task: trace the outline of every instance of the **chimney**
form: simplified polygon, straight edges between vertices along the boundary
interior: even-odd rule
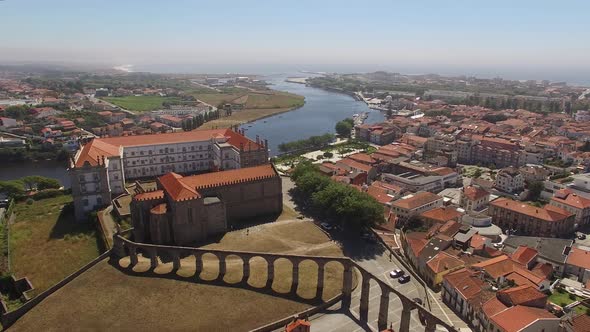
[[[268,148],[268,141],[266,138],[264,141],[264,145],[267,150]]]
[[[259,144],[260,144],[260,140],[259,135],[256,135],[256,143]]]

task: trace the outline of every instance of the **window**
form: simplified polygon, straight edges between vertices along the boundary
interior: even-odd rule
[[[85,182],[85,176],[84,175],[80,175],[79,178],[79,182]]]
[[[152,155],[152,150],[149,150],[148,153],[150,155]]]
[[[82,201],[84,206],[88,206],[89,204],[89,203],[88,199],[83,199]]]
[[[97,205],[102,205],[102,199],[103,198],[99,197],[97,199]]]

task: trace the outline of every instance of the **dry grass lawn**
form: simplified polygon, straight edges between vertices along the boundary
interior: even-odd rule
[[[38,294],[77,270],[100,254],[99,244],[101,240],[97,236],[94,223],[78,223],[74,221],[72,199],[70,194],[36,201],[29,205],[21,203],[16,205],[16,222],[10,226],[10,243],[11,265],[13,273],[18,277],[28,277],[35,289],[32,295]]]
[[[252,291],[235,288],[198,284],[192,282],[170,279],[130,276],[109,265],[105,260],[63,288],[55,294],[49,297],[19,320],[11,329],[15,331],[61,331],[65,330],[124,331],[245,331],[305,309],[305,304]]]
[[[211,281],[218,277],[218,260],[212,255],[204,255],[204,270],[199,276],[202,282],[195,282],[195,257],[189,256],[181,259],[181,269],[172,272],[172,262],[162,262],[153,272],[141,273],[149,270],[149,259],[140,256],[139,262],[133,269],[138,275],[128,274],[104,262],[102,262],[44,301],[16,323],[12,328],[17,331],[41,330],[46,331],[61,330],[65,327],[78,330],[132,330],[217,331],[236,330],[245,331],[304,310],[312,304],[302,299],[312,299],[316,296],[317,270],[315,263],[308,261],[301,263],[299,270],[299,286],[295,292],[301,300],[293,300],[293,294],[289,295],[292,273],[291,264],[282,258],[275,262],[275,277],[271,289],[265,288],[267,269],[266,262],[260,258],[254,258],[250,261],[251,271],[247,289],[231,286],[242,279],[242,260],[235,256],[228,256],[227,261],[227,270],[221,285]],[[298,214],[287,207],[281,216],[274,222],[228,233],[216,243],[208,244],[204,248],[308,255],[343,256],[341,249],[310,221],[291,219]],[[342,267],[334,262],[326,265],[323,300],[339,294],[342,283]],[[125,257],[118,262],[124,269],[129,263],[129,258]]]

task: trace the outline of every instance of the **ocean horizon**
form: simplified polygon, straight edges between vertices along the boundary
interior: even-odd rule
[[[463,76],[492,79],[498,77],[509,80],[548,80],[552,82],[566,82],[571,85],[584,86],[590,86],[590,68],[586,69],[569,68],[565,69],[514,68],[446,68],[410,66],[358,65],[285,65],[271,64],[267,65],[261,64],[254,65],[248,64],[238,65],[182,64],[147,64],[135,65],[127,64],[115,66],[118,69],[131,72],[147,72],[165,74],[224,74],[228,73],[241,74],[254,74],[262,76],[287,73],[292,74],[299,73],[305,77],[304,71],[334,73],[365,73],[379,71],[395,72],[408,75],[425,74],[436,74],[444,76]]]

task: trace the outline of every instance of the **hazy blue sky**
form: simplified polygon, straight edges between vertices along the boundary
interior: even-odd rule
[[[415,70],[434,68],[519,68],[534,71],[541,67],[549,70],[567,68],[590,69],[590,1],[496,0],[343,1],[305,0],[244,1],[99,0],[6,0],[0,2],[0,61],[66,61],[126,64],[283,65],[308,65],[409,68]]]

